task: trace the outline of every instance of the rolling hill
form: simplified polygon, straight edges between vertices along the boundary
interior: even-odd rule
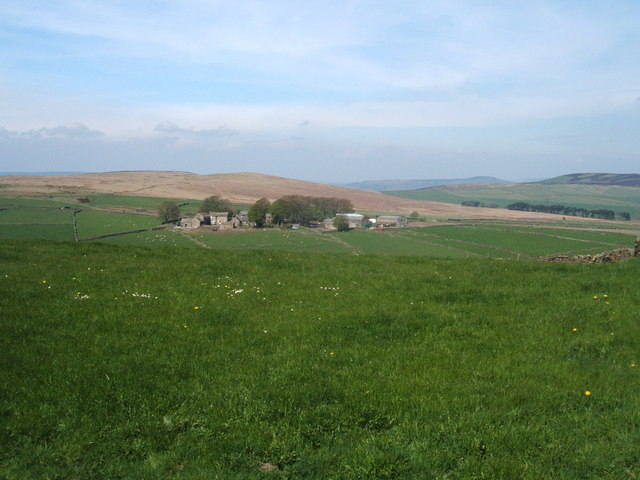
[[[357,210],[369,212],[391,212],[408,214],[415,211],[422,215],[435,218],[475,218],[498,219],[557,220],[557,216],[530,212],[520,212],[498,209],[464,207],[454,204],[388,195],[378,192],[353,189],[255,173],[238,173],[201,175],[183,172],[133,171],[70,175],[40,176],[0,176],[0,195],[5,197],[30,195],[34,196],[51,195],[66,196],[72,202],[79,196],[95,194],[201,200],[210,195],[217,194],[235,203],[247,205],[262,197],[274,200],[285,195],[300,195],[348,198]]]
[[[602,184],[590,183],[575,181],[560,181],[565,176],[569,180],[574,176],[569,175],[536,183],[525,183],[502,185],[454,185],[428,188],[409,191],[384,192],[387,194],[417,200],[444,202],[455,204],[459,204],[463,201],[478,201],[488,204],[495,204],[503,208],[512,203],[519,202],[548,205],[557,204],[589,209],[608,209],[618,212],[629,212],[634,219],[640,218],[640,188],[632,186],[624,186],[617,184]],[[612,174],[591,174],[594,180],[599,177],[601,182],[606,181],[604,176]],[[622,179],[611,177],[612,183]]]
[[[476,176],[476,177],[460,179],[420,179],[402,180],[398,179],[394,180],[380,180],[364,181],[345,184],[344,186],[350,188],[379,191],[389,191],[412,190],[440,186],[464,184],[482,185],[487,184],[507,184],[511,182],[493,177],[483,176]]]
[[[624,174],[602,173],[575,173],[552,178],[541,181],[540,183],[548,185],[563,184],[601,185],[635,187],[640,187],[640,174]]]

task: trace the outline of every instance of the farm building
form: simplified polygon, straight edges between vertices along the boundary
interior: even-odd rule
[[[376,222],[377,227],[407,227],[408,223],[406,217],[399,215],[385,215],[377,217]]]
[[[242,211],[240,211],[236,216],[241,223],[242,224],[248,224],[249,222],[248,215],[248,211],[244,210]]]
[[[202,226],[218,226],[224,228],[228,223],[230,228],[236,228],[236,226],[227,221],[228,216],[228,212],[210,212],[208,213],[199,213],[191,218],[181,218],[179,224],[180,228],[191,229],[198,228]],[[235,222],[239,224],[239,221]]]
[[[208,213],[198,213],[194,218],[182,218],[179,223],[179,227],[186,229],[194,229],[202,227],[207,228],[210,230],[222,230],[235,229],[247,224],[249,222],[244,222],[241,215],[237,215],[228,221],[228,212],[210,212]]]
[[[360,214],[354,213],[339,213],[332,219],[325,219],[323,222],[324,228],[328,230],[334,230],[334,220],[338,217],[342,217],[346,219],[349,225],[349,228],[362,228],[365,216]]]
[[[192,217],[194,218],[181,218],[179,224],[180,227],[186,229],[200,228],[200,219],[196,217]]]
[[[204,218],[205,224],[210,225],[221,225],[227,223],[228,216],[228,212],[210,212],[206,214],[205,213]]]

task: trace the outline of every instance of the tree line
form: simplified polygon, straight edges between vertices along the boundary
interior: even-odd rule
[[[584,208],[560,205],[534,205],[524,202],[516,202],[507,206],[508,209],[522,211],[546,213],[559,214],[569,216],[575,216],[608,220],[614,220],[616,217],[616,212],[608,209],[596,209],[590,210]],[[622,220],[629,221],[631,215],[627,212],[618,212],[617,217]]]
[[[485,204],[486,203],[478,201],[472,200],[466,200],[462,202],[461,203],[462,206],[474,207],[499,208],[498,204],[493,202]]]
[[[266,218],[266,214],[270,212],[272,219],[272,223],[280,225],[284,223],[298,223],[304,225],[308,225],[313,222],[318,222],[328,218],[334,217],[338,212],[343,213],[352,213],[354,210],[351,200],[331,197],[316,197],[297,195],[288,195],[275,200],[271,205],[265,197],[259,200],[253,204],[249,211],[249,220],[253,222],[258,226],[263,226]]]

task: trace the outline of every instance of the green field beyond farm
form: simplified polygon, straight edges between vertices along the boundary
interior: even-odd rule
[[[1,240],[0,245],[0,362],[2,424],[0,474],[4,478],[203,478],[238,479],[257,478],[614,479],[640,476],[640,411],[637,400],[640,393],[640,334],[637,260],[615,264],[585,265],[469,258],[453,259],[261,250],[150,248],[41,240]],[[408,231],[406,241],[419,242],[428,230]],[[458,242],[477,238],[466,230],[459,229]],[[497,228],[500,248],[513,248]],[[616,243],[609,237],[597,237],[598,241]],[[538,254],[534,242],[526,250]]]

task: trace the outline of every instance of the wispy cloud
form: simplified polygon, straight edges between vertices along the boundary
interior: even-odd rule
[[[44,127],[37,129],[33,129],[25,131],[11,131],[4,128],[0,128],[0,136],[7,138],[43,139],[93,139],[104,136],[104,133],[98,130],[94,130],[81,123],[73,123],[75,124],[61,125],[50,128]]]
[[[224,125],[221,126],[215,129],[203,129],[197,130],[193,128],[182,128],[169,121],[163,121],[155,127],[155,131],[160,133],[172,135],[177,135],[189,137],[210,138],[230,137],[237,134],[238,132]]]

